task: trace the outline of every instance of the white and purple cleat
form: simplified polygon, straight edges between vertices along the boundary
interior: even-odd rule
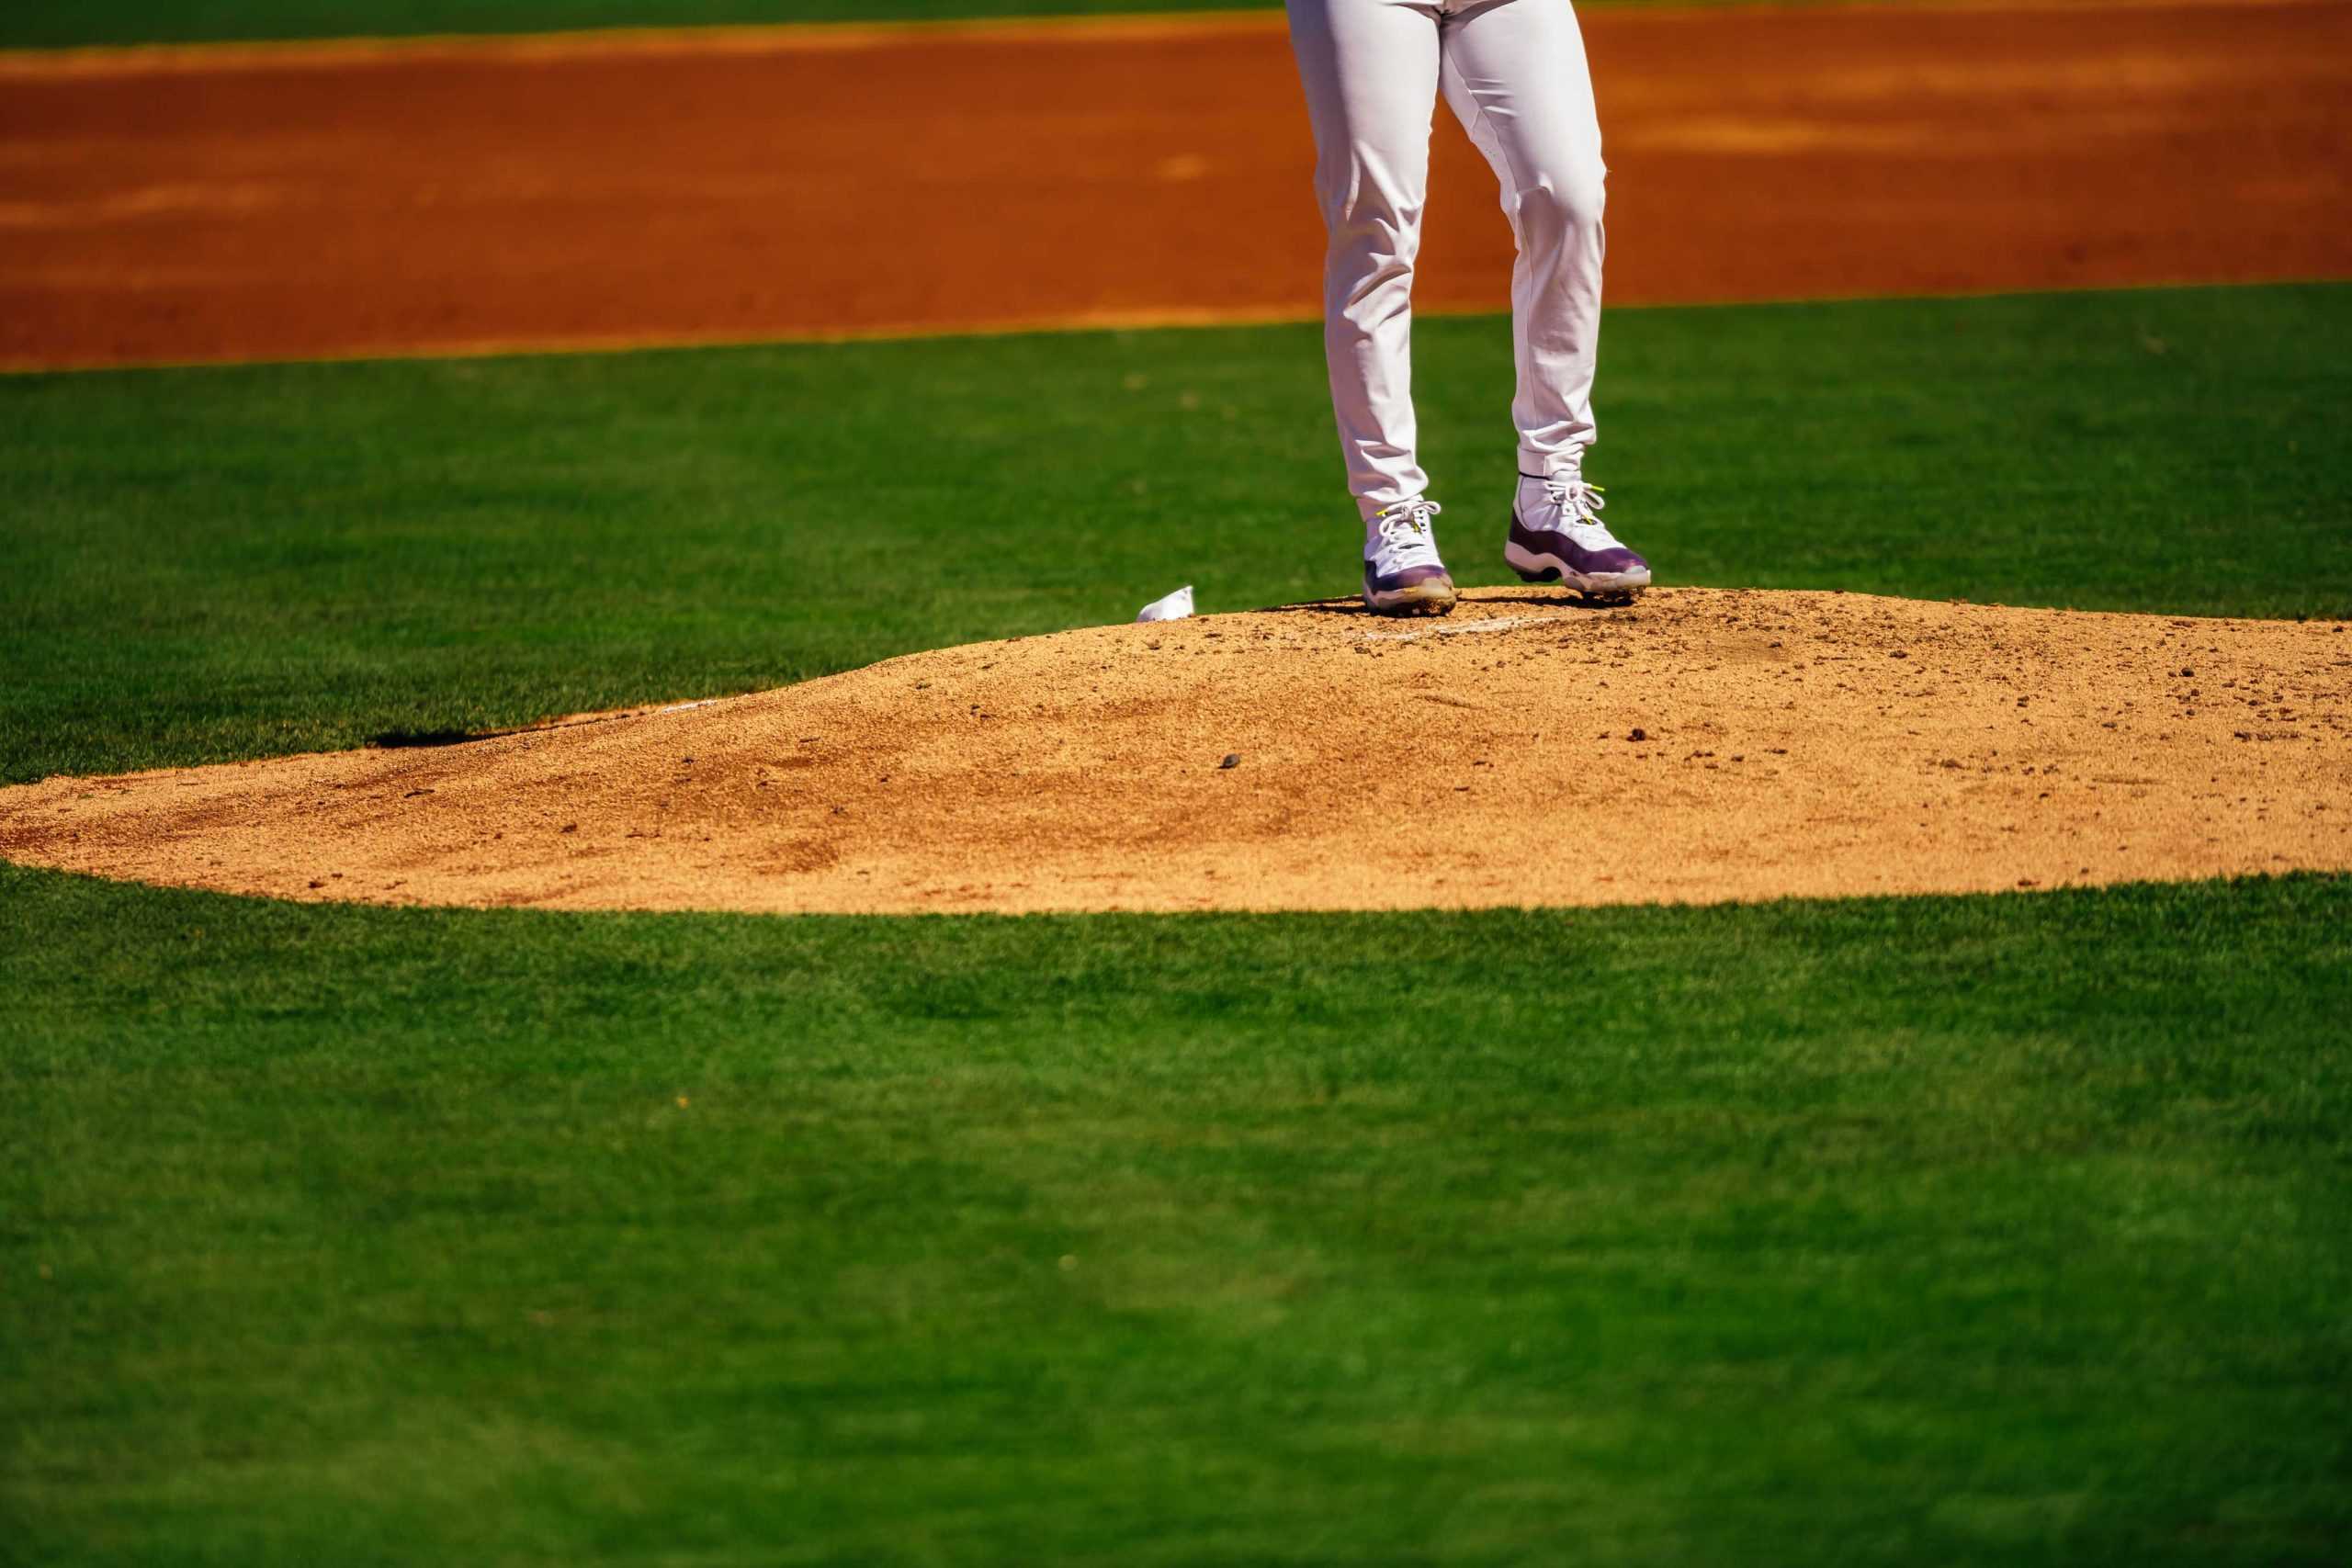
[[[1391,615],[1442,615],[1451,613],[1456,604],[1456,591],[1435,546],[1431,519],[1442,509],[1423,498],[1416,497],[1391,505],[1367,520],[1363,592],[1365,607],[1376,614]]]
[[[1597,516],[1604,503],[1600,487],[1588,484],[1576,473],[1542,477],[1521,474],[1505,552],[1506,562],[1527,582],[1558,581],[1587,594],[1627,598],[1650,585],[1651,574],[1645,559],[1616,539]]]

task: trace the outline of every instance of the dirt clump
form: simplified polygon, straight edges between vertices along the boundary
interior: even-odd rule
[[[0,791],[0,855],[32,865],[290,899],[599,908],[862,911],[1314,909],[1597,904],[2036,888],[2352,865],[2352,639],[2340,626],[2075,613],[1824,593],[1682,589],[1603,610],[1526,590],[1474,590],[1450,620],[1396,624],[1335,602],[923,652],[779,691],[554,726],[448,746],[327,754],[40,784]]]

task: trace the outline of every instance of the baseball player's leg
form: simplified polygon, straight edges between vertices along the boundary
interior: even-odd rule
[[[1512,293],[1518,384],[1512,414],[1521,437],[1521,469],[1539,476],[1577,463],[1595,434],[1591,400],[1600,315],[1605,166],[1585,48],[1570,0],[1470,0],[1444,18],[1442,70],[1444,96],[1496,173],[1518,246]]]
[[[1417,456],[1417,425],[1411,400],[1410,296],[1426,196],[1430,140],[1440,63],[1439,7],[1420,0],[1288,0],[1289,23],[1317,147],[1316,189],[1329,234],[1325,279],[1326,348],[1334,408],[1351,485],[1365,520],[1423,494],[1429,485]]]
[[[1602,498],[1581,476],[1584,450],[1597,436],[1591,403],[1600,320],[1605,169],[1589,66],[1571,0],[1466,0],[1445,17],[1442,48],[1442,85],[1450,106],[1495,170],[1517,243],[1512,295],[1517,386],[1512,414],[1519,435],[1519,473],[1505,559],[1526,579],[1561,581],[1589,592],[1622,592],[1648,585],[1649,566],[1599,522]]]

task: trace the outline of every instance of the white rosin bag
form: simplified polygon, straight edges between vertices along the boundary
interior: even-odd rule
[[[1194,613],[1193,586],[1188,584],[1144,606],[1136,618],[1137,623],[1162,622],[1189,617]]]

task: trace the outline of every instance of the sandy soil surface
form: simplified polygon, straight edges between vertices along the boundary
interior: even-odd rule
[[[878,28],[0,57],[0,366],[24,367],[831,335],[1010,325],[1305,317],[1315,311],[1321,240],[1308,191],[1310,141],[1279,16],[918,29]],[[1610,292],[1621,304],[2346,276],[2352,258],[2352,6],[2332,0],[2239,3],[1595,12],[1587,17],[1611,167]],[[1510,243],[1487,169],[1442,112],[1420,302],[1430,309],[1502,307]]]
[[[295,900],[808,911],[1289,909],[1736,900],[1776,896],[1996,890],[2352,865],[2352,638],[2344,626],[2026,610],[1838,594],[1679,589],[1605,610],[1529,591],[1477,591],[1451,620],[1394,623],[1335,604],[1095,629],[920,654],[780,691],[427,749],[364,751],[35,784],[0,792],[0,852],[23,863]]]

